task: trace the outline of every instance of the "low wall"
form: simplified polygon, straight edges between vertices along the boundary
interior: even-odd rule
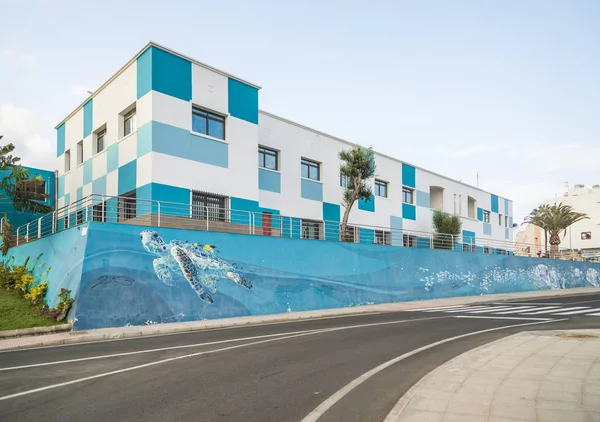
[[[76,307],[69,317],[75,318],[74,329],[85,329],[265,314],[458,296],[591,286],[600,286],[600,264],[474,253],[294,239],[114,224],[90,223],[86,236],[73,240],[76,228],[13,249],[13,254],[37,256],[38,250],[49,250],[65,243],[65,251],[43,252],[47,262],[67,261],[64,268],[81,268],[67,272],[71,275],[80,274],[81,280],[77,293]],[[53,285],[64,285],[64,269],[57,270],[53,267],[49,274]],[[160,237],[140,236],[143,230],[154,230]],[[81,243],[86,237],[85,256],[81,267]],[[199,288],[204,288],[204,299],[196,293]],[[183,258],[175,253],[179,248],[185,252]],[[66,253],[69,248],[76,248],[77,254]],[[151,253],[143,246],[143,241],[150,246]],[[198,286],[195,290],[185,276]],[[53,247],[43,245],[48,241]]]
[[[1,258],[3,262],[9,262],[13,265],[23,265],[28,258],[28,268],[32,270],[34,277],[37,281],[49,280],[49,284],[46,299],[49,306],[54,307],[58,302],[58,295],[62,287],[71,290],[72,298],[77,296],[80,283],[87,241],[87,226],[78,226],[57,233],[53,235],[10,248],[7,255]],[[72,313],[75,311],[76,302]]]

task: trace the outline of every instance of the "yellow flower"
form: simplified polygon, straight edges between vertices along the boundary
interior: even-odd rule
[[[204,250],[208,251],[212,253],[213,251],[212,247],[209,245],[204,245]]]

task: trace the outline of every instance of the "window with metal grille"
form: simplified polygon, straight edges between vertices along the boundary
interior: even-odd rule
[[[118,221],[122,221],[136,217],[136,190],[127,193],[123,195],[119,198],[119,202]]]
[[[322,231],[322,222],[316,221],[302,220],[301,227],[302,231],[300,236],[304,239],[309,239],[318,240],[321,238],[320,235]]]
[[[388,196],[387,191],[388,191],[387,187],[388,183],[384,181],[379,180],[375,180],[375,195],[378,196],[382,197],[386,197]]]
[[[483,218],[483,222],[486,223],[490,223],[490,211],[483,210],[483,214],[482,212]]]
[[[81,210],[76,213],[76,224],[78,225],[83,223],[83,210]]]
[[[227,221],[227,197],[225,196],[196,191],[192,191],[192,218],[203,219],[207,219],[213,221],[220,221],[224,222]]]
[[[409,247],[416,248],[417,246],[417,236],[413,235],[405,234],[403,234],[403,246],[405,247]]]
[[[278,170],[278,151],[263,147],[259,145],[258,163],[259,167],[274,170]]]
[[[348,225],[347,225],[345,229],[345,232],[342,233],[343,236],[342,240],[348,242],[355,242],[356,238],[356,227]]]
[[[314,161],[302,158],[301,163],[301,177],[314,180],[320,180],[320,164]]]
[[[391,232],[380,230],[376,230],[375,233],[375,244],[386,245],[391,245]]]
[[[225,138],[225,117],[194,106],[192,109],[192,131],[198,133],[207,135],[216,138],[224,140]]]
[[[492,248],[487,246],[485,246],[484,249],[484,253],[489,254],[493,253],[492,252]]]
[[[16,194],[19,199],[21,194],[24,194],[23,197],[30,197],[26,194],[32,193],[38,195],[42,195],[46,193],[46,181],[43,181],[35,185],[33,182],[24,182],[26,183],[18,182],[16,184]]]

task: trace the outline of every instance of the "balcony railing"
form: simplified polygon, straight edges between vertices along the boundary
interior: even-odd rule
[[[376,226],[349,224],[345,227],[339,222],[311,220],[268,213],[228,209],[208,205],[188,204],[134,198],[130,197],[92,194],[16,229],[12,243],[18,245],[36,240],[64,230],[68,228],[91,222],[125,224],[253,235],[331,241],[341,241],[367,244],[390,245],[418,248],[455,250],[465,252],[480,252],[493,254],[535,256],[548,256],[543,247],[514,242],[449,235]]]

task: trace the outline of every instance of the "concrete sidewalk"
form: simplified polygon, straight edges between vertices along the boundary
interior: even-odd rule
[[[562,290],[546,290],[529,292],[463,297],[458,297],[410,302],[401,302],[384,304],[300,312],[207,320],[138,326],[131,326],[83,331],[75,331],[41,335],[8,338],[0,340],[0,350],[50,346],[137,337],[197,331],[202,330],[262,324],[292,322],[306,319],[321,318],[330,318],[373,313],[408,311],[415,309],[457,305],[466,305],[487,302],[511,300],[520,300],[561,297],[585,294],[591,294],[600,292],[600,288],[591,287]]]
[[[407,392],[388,416],[384,422],[490,421],[534,421],[587,422],[600,421],[600,330],[572,330],[562,331],[525,332],[508,337],[467,352],[439,367],[424,377]]]

